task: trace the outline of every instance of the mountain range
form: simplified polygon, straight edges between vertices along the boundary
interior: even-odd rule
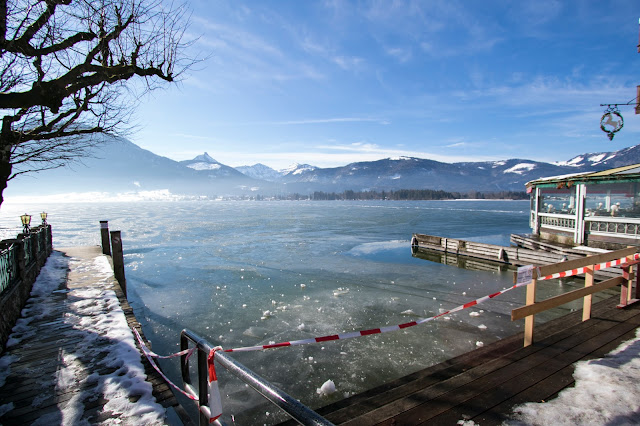
[[[143,149],[123,138],[105,136],[105,142],[95,149],[92,155],[68,167],[21,175],[9,182],[5,195],[42,195],[91,192],[114,193],[167,190],[174,194],[209,197],[301,194],[307,195],[317,191],[329,192],[412,189],[430,189],[454,192],[482,191],[487,192],[510,191],[523,191],[525,182],[542,177],[601,170],[640,162],[640,145],[610,152],[586,153],[564,161],[549,163],[523,159],[509,159],[498,161],[446,163],[427,159],[404,157],[352,163],[341,167],[321,168],[306,164],[297,164],[283,170],[275,170],[262,164],[234,168],[220,163],[207,153],[185,161],[175,161]]]

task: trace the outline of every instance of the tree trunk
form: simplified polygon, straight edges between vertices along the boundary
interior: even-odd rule
[[[3,193],[7,186],[8,181],[12,171],[12,165],[10,161],[10,155],[7,156],[2,148],[0,155],[0,207],[4,201],[4,197]]]
[[[12,171],[11,155],[12,149],[15,139],[15,135],[12,129],[12,123],[6,115],[2,121],[2,128],[0,131],[0,207],[5,199],[3,193],[7,186],[9,178],[11,177]]]

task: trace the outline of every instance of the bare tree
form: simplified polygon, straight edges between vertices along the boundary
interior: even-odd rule
[[[0,206],[9,180],[20,174],[63,166],[70,161],[84,155],[98,140],[90,135],[116,132],[126,125],[132,109],[129,92],[132,86],[142,90],[151,90],[166,82],[173,82],[195,62],[186,55],[185,33],[187,25],[184,9],[160,0],[0,0],[0,110],[4,112],[0,132]]]

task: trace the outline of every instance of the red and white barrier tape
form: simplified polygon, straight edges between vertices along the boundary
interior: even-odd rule
[[[207,359],[208,365],[208,392],[209,414],[208,412],[209,419],[209,423],[212,423],[222,415],[222,405],[214,362],[215,352],[222,349],[219,345],[218,347],[211,349]]]
[[[588,267],[580,267],[582,268],[573,269],[553,274],[538,278],[538,280],[546,280],[551,279],[562,278],[585,273],[587,268]],[[626,257],[594,265],[593,271],[595,271],[621,265],[629,261]],[[632,261],[639,260],[640,258],[640,254],[637,253],[633,255]]]
[[[509,291],[516,288],[528,285],[529,281],[511,286],[495,293],[480,298],[434,316],[426,318],[421,318],[411,322],[390,326],[378,328],[312,338],[262,345],[229,349],[219,349],[225,352],[245,352],[317,343],[338,340],[342,340],[375,334],[379,334],[396,331],[432,321],[441,317],[475,306]],[[538,278],[538,280],[545,280],[566,277],[584,273],[586,272],[586,267],[582,267]],[[627,257],[601,263],[593,266],[595,271],[621,265],[630,261]],[[150,357],[153,356],[160,358],[169,358],[187,353],[190,355],[195,348],[167,356],[161,357],[148,350],[140,338],[136,330],[134,329],[145,354],[151,361]],[[152,364],[168,382],[194,400],[192,396],[183,391],[168,380],[152,361]],[[636,253],[631,259],[631,261],[640,260],[640,254]]]
[[[422,324],[461,310],[466,309],[486,301],[522,285],[518,284],[495,293],[475,300],[434,316],[427,318],[421,318],[411,322],[390,326],[341,334],[329,335],[321,337],[291,341],[259,346],[244,347],[229,349],[223,349],[224,352],[242,352],[255,351],[274,348],[302,345],[337,340],[341,340],[358,337],[376,334],[380,334],[400,330]]]
[[[196,347],[166,356],[161,356],[154,353],[146,346],[137,330],[133,328],[134,333],[140,345],[145,356],[153,367],[164,379],[169,384],[187,397],[192,400],[198,401],[198,398],[191,394],[185,391],[181,388],[176,385],[169,379],[166,376],[160,369],[152,358],[171,358],[183,355],[187,355],[187,359],[198,349]]]
[[[256,346],[235,348],[231,349],[224,349],[223,352],[245,352],[276,348],[309,344],[337,340],[341,340],[369,335],[389,332],[411,327],[431,321],[436,319],[474,306],[496,297],[506,292],[516,288],[528,285],[531,282],[527,282],[517,284],[490,295],[475,300],[429,318],[423,318],[407,323],[379,328],[325,336],[313,338]],[[537,280],[544,280],[565,277],[584,273],[586,268],[580,268],[546,276]],[[629,262],[628,258],[624,257],[619,259],[599,264],[594,266],[594,270],[598,270],[620,265]],[[640,254],[635,254],[632,260],[636,260],[640,259]]]

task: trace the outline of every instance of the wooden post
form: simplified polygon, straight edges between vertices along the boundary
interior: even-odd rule
[[[623,267],[623,277],[626,281],[621,287],[620,304],[617,305],[618,308],[623,308],[638,301],[638,297],[640,294],[638,287],[638,264],[634,265],[636,270],[634,275],[633,254],[627,257],[628,265]],[[635,294],[632,298],[634,280],[636,284]]]
[[[636,264],[635,267],[635,297],[633,297],[637,300],[640,300],[640,266]]]
[[[582,321],[586,321],[586,320],[590,319],[591,315],[592,301],[592,295],[588,295],[583,298],[583,312]],[[594,280],[594,269],[593,265],[585,266],[585,288],[593,286]]]
[[[102,253],[106,255],[111,255],[111,248],[110,244],[109,235],[108,221],[104,220],[105,221],[100,221],[101,232],[102,248]]]
[[[631,301],[633,288],[633,266],[629,266],[627,269],[627,274],[623,274],[627,280],[626,287],[627,285],[627,297],[626,302],[628,303]],[[630,262],[629,263],[633,261],[633,256],[627,256],[627,262]]]
[[[621,285],[620,302],[617,306],[619,308],[627,307],[630,294],[631,286],[632,282],[631,277],[631,267],[626,266],[622,268],[623,272],[623,278],[627,281]]]
[[[121,287],[126,298],[127,295],[125,273],[124,267],[123,252],[121,235],[121,231],[110,231],[111,239],[111,244],[113,248],[113,253],[112,257],[113,261],[114,275]]]
[[[530,315],[525,318],[524,343],[524,347],[530,346],[533,342],[534,315]],[[526,305],[531,305],[535,303],[536,288],[537,278],[535,274],[534,277],[531,282],[531,283],[526,286]]]

